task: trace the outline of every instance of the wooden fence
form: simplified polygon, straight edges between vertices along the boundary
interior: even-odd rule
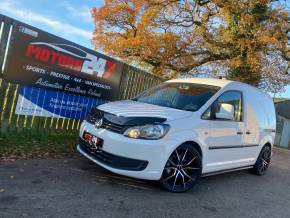
[[[7,53],[10,42],[10,38],[13,27],[13,23],[6,22],[5,20],[0,20],[0,92],[0,132],[17,131],[17,132],[34,130],[43,132],[50,131],[54,132],[57,131],[69,131],[69,132],[78,130],[81,122],[79,119],[70,119],[54,117],[28,116],[15,114],[15,110],[21,86],[22,85],[8,82],[3,79],[3,74],[5,67],[5,63],[7,59]],[[161,82],[161,79],[136,68],[125,64],[122,76],[120,88],[119,99],[129,99],[138,94],[144,90]]]

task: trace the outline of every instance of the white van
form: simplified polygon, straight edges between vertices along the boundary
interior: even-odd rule
[[[263,175],[269,166],[275,134],[276,122],[274,105],[270,96],[249,85],[232,81],[216,79],[181,79],[171,80],[145,91],[133,99],[107,103],[92,109],[87,119],[82,124],[80,130],[80,142],[77,148],[80,153],[97,164],[115,173],[137,178],[152,180],[159,180],[162,186],[166,189],[173,192],[182,192],[190,189],[196,184],[200,177],[235,170],[248,169],[256,175]]]

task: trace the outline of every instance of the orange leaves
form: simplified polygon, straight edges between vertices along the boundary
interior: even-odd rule
[[[256,38],[257,40],[257,41],[266,46],[266,45],[271,46],[269,45],[277,47],[279,46],[279,35],[273,34],[275,35],[267,35],[265,34],[267,33],[263,34]]]
[[[140,19],[140,22],[138,23],[138,27],[143,29],[147,27],[151,27],[158,26],[158,25],[159,24],[154,22],[154,18],[156,18],[156,15],[157,17],[160,10],[158,7],[153,7],[153,6],[149,8],[148,8],[142,15]]]
[[[159,27],[155,20],[159,16],[160,6],[151,4],[151,2],[144,0],[139,1],[135,0],[106,0],[104,5],[99,9],[93,9],[92,14],[96,27],[93,40],[94,43],[98,49],[102,48],[104,52],[114,55],[129,61],[135,58],[134,61],[145,62],[149,62],[154,65],[157,66],[161,64],[167,59],[163,58],[166,56],[172,55],[176,39],[169,33],[165,33],[158,30]]]
[[[135,14],[135,15],[139,14],[141,10],[143,7],[148,5],[147,1],[145,0],[133,0],[132,2],[134,6],[133,7]]]
[[[263,61],[269,53],[282,54],[286,57],[290,53],[286,31],[290,29],[289,13],[281,7],[271,5],[271,0],[233,0],[191,1],[185,0],[175,1],[153,0],[105,0],[104,5],[98,9],[94,8],[91,12],[96,27],[94,33],[93,42],[97,49],[101,49],[108,54],[121,58],[125,61],[143,64],[151,66],[154,73],[163,74],[170,72],[174,75],[194,70],[200,66],[214,64],[224,67],[237,74],[233,78],[257,85],[261,78],[263,67]]]

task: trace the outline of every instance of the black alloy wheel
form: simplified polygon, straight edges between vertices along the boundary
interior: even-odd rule
[[[261,151],[259,156],[254,166],[250,171],[255,174],[258,175],[264,175],[266,172],[270,164],[271,158],[271,147],[269,146],[264,146]]]
[[[183,144],[176,149],[171,155],[168,160],[165,166],[160,182],[163,188],[171,192],[184,192],[190,189],[197,183],[200,178],[202,170],[202,161],[201,156],[195,148],[189,144]]]

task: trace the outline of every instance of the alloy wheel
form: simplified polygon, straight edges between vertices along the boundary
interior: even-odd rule
[[[263,147],[255,164],[252,169],[248,170],[252,173],[260,176],[265,174],[270,164],[271,158],[271,147],[267,145]]]
[[[265,173],[269,166],[271,157],[271,151],[270,147],[266,146],[268,147],[264,147],[261,153],[258,163],[258,170],[260,175],[266,174]]]
[[[197,150],[190,146],[186,145],[182,145],[175,150],[171,155],[168,160],[163,171],[161,182],[164,188],[170,191],[175,192],[183,192],[188,190],[193,187],[193,185],[197,182],[200,177],[201,172],[202,168],[201,159],[200,155]]]

